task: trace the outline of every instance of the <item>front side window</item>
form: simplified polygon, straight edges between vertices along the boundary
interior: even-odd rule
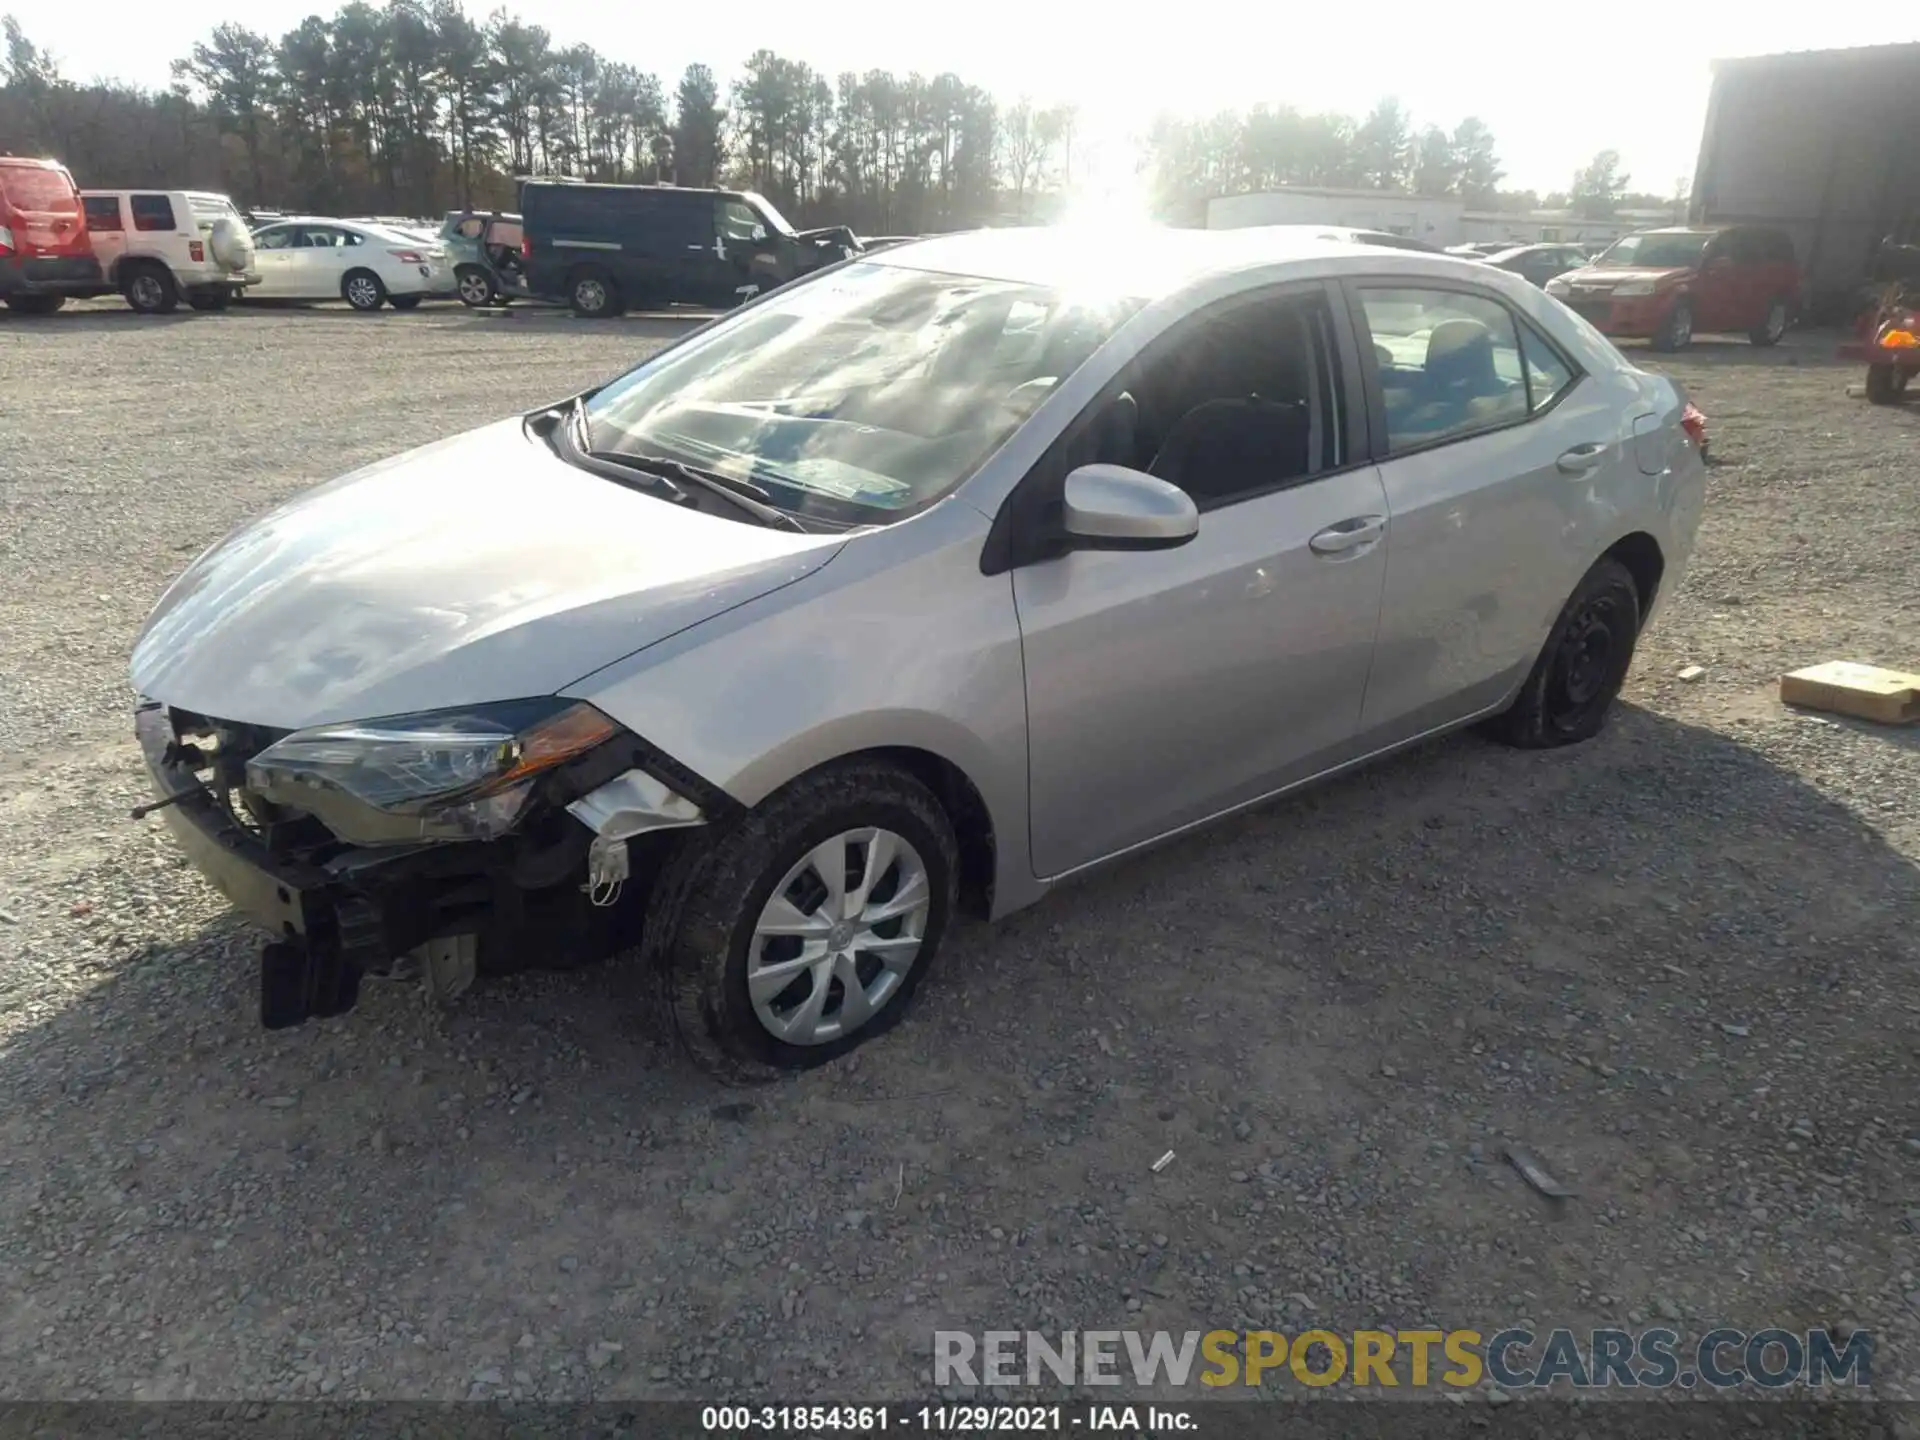
[[[296,233],[291,227],[276,226],[265,228],[255,233],[253,238],[256,249],[266,251],[276,251],[291,248],[295,244]]]
[[[173,208],[169,197],[163,194],[137,194],[130,197],[129,206],[136,230],[148,232],[172,231],[175,227]]]
[[[790,237],[796,234],[795,229],[779,210],[766,198],[756,193],[748,193],[745,198],[752,210],[756,212],[769,231]]]
[[[724,198],[716,203],[716,233],[724,240],[741,243],[752,243],[756,229],[762,228],[762,223],[753,210],[743,202]]]
[[[107,233],[120,232],[124,230],[118,196],[89,196],[83,201],[87,226],[91,233]]]
[[[966,480],[1017,427],[1045,393],[1080,367],[1139,305],[1137,300],[1071,293],[1044,286],[864,263],[793,286],[601,389],[587,404],[591,445],[602,452],[682,461],[760,485],[782,509],[845,523],[881,523],[926,507]]]
[[[1451,291],[1369,287],[1360,292],[1384,400],[1390,453],[1404,452],[1524,419],[1529,413],[1527,382],[1511,312],[1489,298]]]

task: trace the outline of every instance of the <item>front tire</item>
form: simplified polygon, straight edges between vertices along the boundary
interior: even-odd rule
[[[388,302],[395,310],[406,311],[417,309],[420,305],[424,296],[416,295],[392,295],[388,296]]]
[[[1889,364],[1875,364],[1868,367],[1865,385],[1866,398],[1875,405],[1891,405],[1901,403],[1908,384],[1908,376],[1896,366]]]
[[[6,300],[7,307],[15,313],[30,316],[44,316],[54,314],[65,305],[67,297],[63,295],[39,293],[8,296]]]
[[[589,267],[575,272],[569,283],[569,301],[576,316],[585,319],[615,318],[625,311],[624,299],[616,283],[607,272],[597,267]]]
[[[1563,608],[1544,647],[1513,705],[1488,725],[1493,737],[1516,748],[1543,749],[1584,742],[1599,733],[1629,671],[1641,621],[1641,601],[1633,576],[1619,561],[1604,556],[1587,572]]]
[[[1778,344],[1785,334],[1789,321],[1789,308],[1785,299],[1775,299],[1770,305],[1766,316],[1760,325],[1749,333],[1750,342],[1757,347],[1770,347]]]
[[[1654,349],[1665,352],[1676,352],[1687,348],[1691,343],[1693,336],[1693,319],[1690,301],[1684,298],[1677,301],[1651,342]]]
[[[701,1069],[730,1084],[755,1083],[826,1064],[899,1022],[938,952],[955,901],[959,856],[952,825],[936,798],[910,773],[884,762],[856,760],[830,766],[798,779],[744,816],[696,838],[671,863],[652,896],[643,950],[666,989],[667,1006],[684,1047]]]
[[[233,293],[229,289],[220,288],[191,294],[188,297],[191,308],[199,312],[218,312],[228,309],[233,299]]]
[[[130,308],[139,314],[154,315],[173,313],[179,303],[179,290],[171,272],[158,264],[142,263],[127,270],[122,280],[122,293]]]
[[[387,299],[386,288],[378,276],[369,270],[359,269],[348,273],[342,280],[342,297],[354,310],[369,313],[379,310]]]

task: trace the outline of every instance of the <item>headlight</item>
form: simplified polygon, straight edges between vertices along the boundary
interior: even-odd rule
[[[1555,277],[1548,280],[1544,288],[1551,295],[1560,296],[1568,293],[1570,286],[1569,282],[1562,277]]]
[[[318,727],[293,733],[265,749],[247,765],[248,785],[267,800],[311,813],[349,843],[378,844],[427,839],[492,839],[508,832],[519,819],[539,774],[583,754],[620,732],[614,723],[591,706],[559,697]]]
[[[1612,293],[1617,297],[1633,298],[1652,295],[1657,288],[1653,281],[1628,281],[1617,285]]]

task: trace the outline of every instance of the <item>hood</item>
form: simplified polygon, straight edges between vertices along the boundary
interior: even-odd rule
[[[1611,288],[1625,282],[1661,282],[1680,278],[1693,273],[1689,267],[1590,267],[1567,272],[1560,277],[1572,285],[1591,288]]]
[[[841,535],[805,535],[721,518],[654,498],[572,467],[513,419],[424,447],[311,490],[206,551],[164,594],[136,642],[130,667],[135,688],[148,697],[222,720],[288,728],[549,694],[601,667],[808,574],[828,561],[845,541]]]

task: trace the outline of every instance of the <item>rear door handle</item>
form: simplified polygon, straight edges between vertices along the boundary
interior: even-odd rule
[[[1371,544],[1383,534],[1387,524],[1386,516],[1372,515],[1342,521],[1315,534],[1309,541],[1309,548],[1316,554],[1325,556],[1348,553]]]
[[[1569,475],[1583,474],[1600,464],[1605,455],[1607,447],[1604,443],[1590,442],[1570,448],[1559,457],[1557,465],[1562,472]]]
[[[686,247],[689,251],[702,252],[706,251],[709,247],[703,244],[693,244]]]

